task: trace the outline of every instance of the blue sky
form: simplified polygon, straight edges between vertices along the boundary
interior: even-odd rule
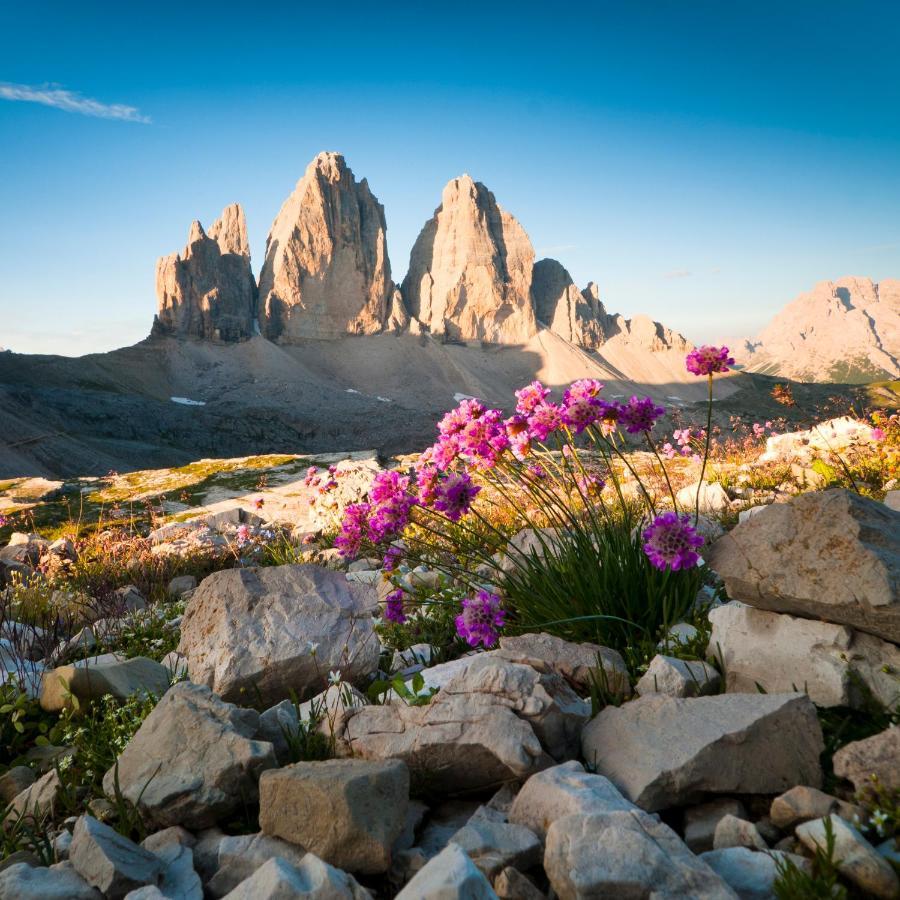
[[[450,177],[466,172],[486,184],[527,229],[538,254],[559,258],[579,284],[597,280],[607,309],[628,314],[645,312],[697,340],[754,333],[782,305],[820,280],[851,274],[900,278],[900,10],[890,2],[672,2],[650,3],[412,3],[170,4],[2,4],[0,23],[0,345],[24,352],[84,353],[129,344],[147,334],[155,307],[155,258],[183,247],[193,217],[208,226],[228,202],[242,202],[249,222],[254,269],[258,273],[269,225],[310,159],[321,149],[339,150],[386,207],[389,252],[396,280],[404,274],[411,246]]]

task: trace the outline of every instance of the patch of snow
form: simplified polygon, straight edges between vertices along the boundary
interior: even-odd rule
[[[180,405],[193,406],[206,406],[206,401],[198,401],[183,397],[176,397],[170,397],[170,401]]]
[[[391,403],[392,401],[390,398],[386,398],[381,396],[377,396],[376,399],[381,402],[387,403]]]
[[[454,394],[454,401],[458,403],[464,400],[472,400],[476,399],[474,396],[461,393],[458,392]]]
[[[347,393],[356,394],[360,394],[361,392],[357,390],[351,388],[347,388],[345,392]]]

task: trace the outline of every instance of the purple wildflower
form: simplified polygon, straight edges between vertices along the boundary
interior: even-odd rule
[[[542,465],[538,463],[528,466],[527,472],[534,478],[541,479],[545,478],[547,474]]]
[[[0,514],[0,527],[4,527],[9,524],[9,520],[7,516]]]
[[[481,488],[473,483],[471,477],[464,473],[453,473],[436,487],[434,508],[444,513],[449,520],[456,522],[469,511],[472,502]]]
[[[499,638],[499,632],[504,626],[506,612],[500,607],[500,598],[496,595],[481,589],[475,598],[463,598],[462,603],[462,613],[455,618],[457,632],[469,645],[474,647],[480,644],[487,648],[493,646]]]
[[[532,383],[514,392],[517,399],[516,411],[525,417],[530,416],[538,406],[544,402],[546,398],[550,394],[550,390],[546,388],[538,381],[533,381]]]
[[[643,549],[653,566],[661,570],[670,569],[674,570],[690,568],[696,565],[700,558],[695,549],[703,546],[704,540],[689,523],[689,516],[670,511],[657,516],[649,527],[643,532],[644,544]]]
[[[704,345],[691,351],[686,358],[686,367],[689,372],[699,376],[711,376],[716,373],[724,373],[729,371],[729,366],[734,365],[735,361],[729,354],[729,348],[725,346],[719,347]]]
[[[602,416],[603,408],[599,400],[594,397],[584,397],[570,396],[568,391],[563,404],[561,413],[563,422],[576,434],[580,434],[584,429],[593,424]]]
[[[564,395],[564,403],[587,401],[595,399],[599,394],[603,388],[603,384],[595,379],[579,379],[572,383],[566,391]]]
[[[402,556],[403,552],[401,548],[396,546],[390,546],[384,555],[382,565],[385,570],[392,571],[396,569]]]
[[[349,505],[345,509],[340,531],[334,542],[342,557],[354,558],[358,555],[364,535],[370,510],[369,504],[362,503]]]
[[[510,447],[510,443],[501,410],[484,410],[482,415],[468,422],[456,437],[460,452],[476,466],[481,469],[492,469],[502,454]]]
[[[550,433],[560,428],[562,424],[562,419],[559,406],[543,401],[534,408],[528,419],[530,434],[533,439],[540,441],[545,441]]]
[[[485,407],[480,401],[473,399],[463,399],[457,408],[446,413],[439,423],[438,428],[440,435],[444,437],[450,437],[459,433],[469,422],[482,416],[485,411]]]
[[[640,399],[633,395],[627,403],[618,405],[618,422],[624,427],[626,431],[632,434],[651,431],[657,419],[665,413],[665,409],[656,405],[652,398],[646,397]]]
[[[404,608],[404,590],[398,589],[387,595],[385,602],[384,618],[388,621],[398,624],[406,623],[407,619]]]
[[[242,547],[250,541],[250,534],[249,525],[243,524],[237,528],[237,546]]]

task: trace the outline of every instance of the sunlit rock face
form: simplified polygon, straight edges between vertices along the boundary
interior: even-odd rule
[[[509,344],[524,343],[537,332],[531,289],[534,252],[527,234],[517,220],[498,205],[492,193],[483,185],[464,175],[450,181],[444,189],[441,204],[424,227],[412,249],[409,270],[402,284],[402,292],[410,314],[433,334],[464,341],[473,340]]]
[[[268,236],[266,256],[260,275],[260,326],[265,337],[285,344],[301,338],[332,338],[344,334],[371,334],[383,330],[393,292],[386,240],[386,225],[383,207],[371,192],[365,179],[358,182],[340,154],[322,152],[313,160],[276,217]]]
[[[153,328],[154,334],[226,341],[236,341],[248,338],[255,333],[256,305],[256,284],[251,270],[250,253],[244,214],[239,203],[227,207],[206,234],[199,221],[193,221],[185,250],[158,259],[156,270],[156,288],[158,309]]]

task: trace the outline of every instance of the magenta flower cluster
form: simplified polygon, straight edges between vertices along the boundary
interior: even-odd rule
[[[404,624],[407,620],[404,604],[404,590],[398,589],[387,595],[385,602],[384,618],[388,621],[397,624]]]
[[[686,368],[690,373],[700,376],[711,376],[716,373],[724,373],[729,371],[729,367],[736,362],[730,355],[729,348],[725,346],[717,347],[710,345],[704,345],[691,351],[686,358]]]
[[[434,491],[434,509],[444,513],[449,520],[455,522],[459,521],[462,516],[468,512],[471,505],[481,488],[473,483],[471,477],[466,473],[451,473],[447,478],[437,484]]]
[[[658,419],[665,414],[665,408],[659,406],[649,397],[639,398],[633,395],[627,403],[617,405],[617,421],[628,433],[637,434],[651,431]]]
[[[455,619],[457,633],[472,647],[483,646],[487,648],[494,646],[505,623],[506,612],[502,609],[499,596],[482,589],[474,598],[463,598],[462,603],[462,611]]]
[[[675,570],[691,568],[697,564],[700,558],[697,549],[703,545],[704,540],[690,523],[689,516],[670,511],[657,516],[643,534],[644,543],[643,548],[653,566],[661,570]]]

